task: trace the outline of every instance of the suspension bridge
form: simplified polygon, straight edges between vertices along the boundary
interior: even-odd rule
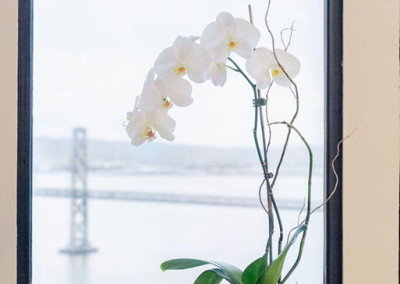
[[[118,191],[112,189],[92,190],[88,190],[87,185],[87,174],[88,170],[87,161],[87,147],[86,130],[82,128],[77,128],[73,130],[73,148],[71,160],[71,188],[34,188],[33,193],[37,196],[41,196],[57,198],[68,198],[71,202],[70,221],[69,242],[67,246],[59,251],[62,253],[73,254],[85,254],[98,251],[91,245],[88,239],[88,201],[91,199],[142,202],[149,202],[179,204],[189,204],[215,206],[244,207],[260,207],[260,202],[258,198],[254,198],[234,196],[201,195],[155,192],[148,192],[132,190]],[[301,210],[302,204],[295,200],[279,200],[279,208],[286,210]]]
[[[88,190],[85,194],[88,199],[116,200],[123,201],[149,202],[164,203],[187,204],[219,206],[240,207],[260,207],[259,199],[254,198],[208,195],[171,194],[169,193],[151,192],[129,191],[99,190]],[[69,189],[41,188],[36,188],[33,193],[38,196],[45,196],[63,198],[76,198],[73,192]],[[301,205],[298,201],[290,200],[280,200],[279,205],[282,210],[301,210]]]

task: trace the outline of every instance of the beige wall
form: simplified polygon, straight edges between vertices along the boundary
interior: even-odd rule
[[[344,152],[344,284],[376,284],[380,283],[391,284],[398,284],[398,246],[399,146],[399,72],[398,51],[399,21],[398,16],[399,0],[344,0],[344,134],[350,133],[357,126],[357,132],[345,143]]]
[[[0,142],[0,283],[5,284],[11,284],[16,283],[16,177],[16,155],[17,91],[17,1],[13,0],[0,0],[0,131],[1,135]]]

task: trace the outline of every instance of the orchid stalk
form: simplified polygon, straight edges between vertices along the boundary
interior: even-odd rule
[[[216,268],[206,270],[195,280],[194,284],[209,283],[219,283],[224,279],[230,283],[237,284],[283,284],[288,280],[300,261],[302,256],[311,214],[311,182],[313,161],[311,148],[306,140],[294,124],[299,111],[299,90],[294,80],[300,71],[300,61],[287,51],[292,39],[293,24],[290,30],[291,34],[287,43],[282,39],[283,49],[276,48],[274,36],[268,24],[268,16],[271,0],[269,0],[265,17],[265,24],[272,41],[272,49],[257,46],[261,35],[260,31],[253,25],[251,7],[249,6],[250,22],[244,19],[236,18],[231,14],[224,12],[218,15],[215,21],[207,25],[200,37],[177,37],[170,47],[163,50],[148,73],[140,97],[136,102],[133,111],[128,113],[126,131],[133,145],[138,145],[155,140],[158,135],[171,142],[174,138],[175,121],[167,114],[172,107],[187,107],[193,103],[191,82],[200,83],[210,80],[216,86],[222,87],[227,81],[227,75],[229,70],[240,74],[251,89],[254,111],[253,138],[263,177],[259,192],[259,198],[261,205],[268,216],[268,236],[265,251],[243,271],[236,267],[225,263],[192,259],[176,259],[165,262],[161,265],[162,270],[186,269],[210,264]],[[283,223],[273,192],[292,132],[296,132],[309,152],[309,166],[306,217],[294,230],[287,243],[283,245],[284,230]],[[294,94],[296,109],[289,122],[270,122],[268,115],[268,101],[272,85],[286,89]],[[279,161],[272,174],[268,158],[268,152],[272,137],[272,129],[273,125],[286,125],[288,130]],[[292,246],[301,235],[300,245],[296,262],[282,275],[285,258]],[[273,246],[274,239],[275,221],[279,222],[279,235],[277,247]],[[239,56],[246,60],[244,70],[232,56]],[[261,193],[264,185],[266,192],[266,206]]]

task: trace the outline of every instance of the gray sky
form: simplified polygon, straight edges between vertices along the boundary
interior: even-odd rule
[[[87,126],[89,138],[129,141],[122,126],[126,112],[132,109],[135,96],[140,93],[145,76],[160,52],[171,44],[177,36],[201,35],[202,29],[222,11],[230,12],[236,17],[248,18],[247,3],[253,4],[255,23],[262,35],[260,46],[270,47],[270,41],[263,23],[266,1],[192,0],[154,0],[144,1],[122,0],[35,0],[34,83],[34,132],[36,136],[69,137],[74,126]],[[251,105],[252,92],[240,76],[229,71],[227,84],[222,88],[214,87],[210,82],[200,85],[193,83],[194,104],[187,108],[174,108],[170,113],[177,122],[175,143],[195,144],[219,146],[252,146],[253,109]],[[300,59],[302,66],[300,74],[296,79],[299,86],[301,101],[301,109],[297,125],[313,144],[322,144],[323,132],[323,0],[275,0],[271,12],[270,23],[278,37],[280,30],[287,27],[295,20],[296,31],[289,51]],[[294,100],[287,88],[275,87],[271,94],[271,120],[288,120],[294,109]],[[280,143],[283,131],[275,135],[275,144]],[[237,60],[244,66],[243,60]]]

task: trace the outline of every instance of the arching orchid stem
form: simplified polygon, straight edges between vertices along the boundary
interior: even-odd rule
[[[224,64],[225,67],[236,72],[239,72],[239,70],[230,66],[226,64]]]
[[[276,122],[270,123],[270,125],[283,124],[296,132],[306,147],[308,151],[309,155],[309,166],[308,181],[307,204],[306,217],[303,223],[308,226],[310,218],[311,212],[311,186],[312,180],[313,158],[313,154],[311,148],[306,140],[296,127],[295,127],[290,123],[283,121],[280,122]],[[291,268],[285,276],[280,282],[282,284],[286,282],[298,265],[301,259],[303,252],[306,237],[307,233],[307,228],[302,234],[302,238],[300,244],[298,256],[295,262]]]
[[[239,66],[232,58],[228,57],[228,60],[236,67],[237,71],[238,72],[242,74],[242,75],[255,91],[256,86],[249,78],[245,73]]]

